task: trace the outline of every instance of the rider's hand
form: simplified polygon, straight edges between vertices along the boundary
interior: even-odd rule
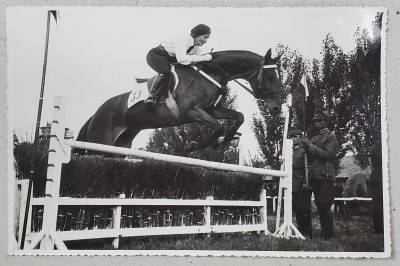
[[[210,61],[212,58],[211,54],[206,54],[202,56],[202,61]]]

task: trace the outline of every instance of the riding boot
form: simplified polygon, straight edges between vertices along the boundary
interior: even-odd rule
[[[144,102],[146,108],[150,109],[154,107],[157,101],[161,91],[164,86],[166,80],[168,76],[168,75],[163,74],[159,74],[155,79],[150,90],[150,95]]]

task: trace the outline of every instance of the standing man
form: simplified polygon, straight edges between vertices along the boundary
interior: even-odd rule
[[[305,138],[301,139],[304,144],[309,158],[309,172],[310,184],[314,192],[315,201],[320,218],[322,238],[326,241],[332,238],[336,238],[334,231],[333,216],[332,218],[331,208],[334,202],[334,186],[335,168],[333,162],[337,156],[338,150],[338,143],[335,134],[328,130],[327,126],[329,121],[329,114],[327,111],[317,110],[313,120],[318,131],[318,134],[311,139]]]
[[[311,209],[311,195],[312,193],[310,189],[306,187],[305,164],[304,155],[305,157],[305,150],[303,146],[300,142],[302,134],[302,131],[296,128],[293,128],[288,132],[289,138],[293,140],[293,163],[292,186],[292,208],[295,213],[296,217],[297,227],[300,232],[305,236],[309,236],[312,240]]]
[[[241,134],[242,133],[237,132],[234,136],[232,140],[230,141],[230,145],[227,151],[224,152],[224,156],[223,161],[225,163],[235,164],[239,164],[239,154],[238,149],[239,141]]]

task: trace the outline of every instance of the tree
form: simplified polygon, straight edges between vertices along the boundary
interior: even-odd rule
[[[267,166],[272,169],[280,169],[280,164],[279,155],[281,154],[282,148],[283,131],[284,121],[284,117],[280,115],[276,117],[271,116],[268,112],[264,111],[262,117],[253,117],[252,126],[254,132],[259,146],[261,151],[261,154],[265,161],[265,164],[262,166]],[[258,104],[259,109],[262,110],[266,107],[262,106],[264,105]]]
[[[381,35],[382,13],[376,15],[375,21],[372,24],[373,33],[372,38],[367,29],[358,30],[355,35],[357,43],[357,47],[350,57],[350,65],[351,69],[350,78],[351,89],[349,92],[348,107],[354,115],[352,120],[349,121],[349,141],[351,141],[351,147],[355,154],[356,163],[363,168],[369,165],[369,154],[375,138],[380,138],[381,130],[381,89],[380,85],[381,77],[380,73],[381,67]]]
[[[348,101],[348,91],[352,89],[348,82],[349,70],[348,57],[336,43],[332,36],[328,34],[323,42],[322,55],[323,53],[323,59],[321,63],[314,62],[313,68],[313,75],[314,81],[311,85],[313,93],[314,109],[323,108],[329,111],[331,115],[331,120],[328,126],[335,134],[339,144],[339,150],[338,159],[341,159],[350,149],[347,137],[349,133],[348,122],[351,119],[352,115],[350,111],[347,107]],[[310,130],[310,134],[313,135],[312,130]]]
[[[314,60],[312,64],[311,79],[309,85],[313,109],[324,108],[331,112],[331,122],[328,127],[335,132],[339,145],[339,160],[350,150],[354,152],[357,164],[364,168],[368,165],[368,157],[374,137],[379,136],[381,124],[380,117],[380,52],[381,14],[378,14],[373,24],[373,37],[371,38],[367,29],[358,30],[355,34],[357,45],[355,50],[347,55],[343,51],[335,42],[332,36],[328,34],[324,41],[322,50],[323,58],[321,62]],[[311,123],[308,131],[313,134]]]
[[[34,164],[33,183],[34,181],[33,194],[35,196],[44,196],[44,189],[46,181],[49,140],[39,140],[37,150],[33,151],[33,143],[29,141],[19,139],[17,135],[14,132],[13,136],[14,148],[13,146],[14,162],[14,167],[16,174],[17,179],[27,179],[31,174],[31,163],[32,153],[37,152],[36,160],[35,160]]]

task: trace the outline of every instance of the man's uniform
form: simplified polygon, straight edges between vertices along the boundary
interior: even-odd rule
[[[305,236],[312,238],[311,211],[311,196],[312,192],[307,188],[303,185],[306,183],[305,170],[305,150],[303,146],[298,144],[293,144],[293,164],[292,187],[292,208],[295,213],[296,217],[297,227],[300,232]],[[298,130],[291,130],[289,133],[289,138],[297,134],[301,136],[302,131]]]
[[[235,148],[231,147],[226,151],[224,153],[224,157],[223,161],[224,163],[237,164],[239,163],[239,155]]]
[[[333,228],[333,219],[331,211],[331,208],[334,202],[334,184],[335,170],[333,162],[337,156],[338,150],[338,143],[335,134],[324,127],[319,133],[311,139],[312,145],[306,149],[309,156],[309,172],[310,184],[313,190],[316,204],[319,213],[322,235],[325,241],[335,236]]]
[[[239,152],[238,147],[240,139],[240,136],[243,135],[239,132],[236,132],[231,142],[228,150],[224,152],[224,156],[223,161],[224,163],[235,164],[239,164]]]

